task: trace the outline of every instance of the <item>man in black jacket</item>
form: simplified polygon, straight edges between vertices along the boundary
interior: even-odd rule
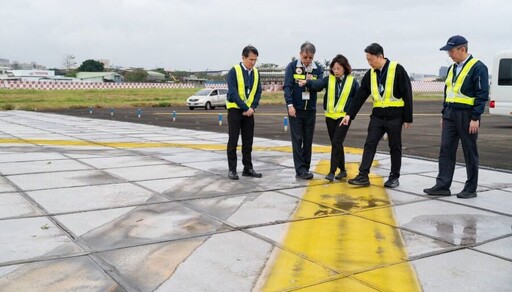
[[[259,53],[255,47],[249,45],[244,48],[242,52],[242,62],[233,66],[227,75],[228,91],[226,105],[228,112],[229,138],[227,145],[227,154],[229,171],[227,176],[234,181],[239,179],[236,169],[237,167],[237,146],[240,133],[242,137],[242,162],[244,166],[242,175],[257,178],[261,178],[262,174],[254,171],[252,161],[252,150],[255,120],[254,116],[261,97],[261,85],[259,73],[255,66]]]
[[[489,92],[488,71],[487,67],[480,61],[468,54],[468,41],[459,34],[448,39],[447,44],[439,49],[446,52],[455,63],[449,69],[445,84],[445,99],[443,105],[441,124],[442,128],[441,145],[439,159],[439,173],[436,179],[436,184],[431,188],[424,189],[425,193],[435,196],[451,196],[450,187],[452,182],[456,161],[456,153],[460,139],[462,145],[466,167],[467,177],[463,190],[457,194],[457,198],[472,198],[477,196],[476,192],[478,181],[479,159],[477,147],[477,140],[481,115],[484,111]]]
[[[391,158],[391,170],[388,180],[384,183],[384,187],[393,188],[398,187],[401,166],[402,148],[402,126],[409,128],[413,119],[413,110],[411,82],[405,69],[399,64],[384,57],[383,47],[376,43],[374,43],[365,48],[366,58],[371,68],[364,76],[356,96],[341,124],[348,125],[350,120],[354,118],[367,98],[372,95],[373,101],[373,108],[369,124],[363,155],[358,174],[355,178],[348,180],[349,185],[370,186],[369,175],[370,169],[380,139],[387,132]]]
[[[292,62],[288,65],[285,72],[284,89],[284,96],[288,112],[293,153],[293,157],[296,174],[296,178],[303,179],[312,179],[314,176],[310,171],[313,138],[316,120],[316,112],[317,92],[304,87],[300,87],[298,82],[302,80],[314,80],[323,78],[323,72],[322,68],[317,67],[313,60],[316,50],[315,46],[311,42],[306,42],[301,46],[299,55],[300,59]]]

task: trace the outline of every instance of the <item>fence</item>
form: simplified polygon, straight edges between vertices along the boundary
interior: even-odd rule
[[[438,82],[416,81],[412,81],[411,83],[413,92],[443,92],[445,83],[443,82]],[[262,86],[262,90],[267,91],[283,91],[283,84],[267,84]],[[227,84],[209,84],[205,86],[211,88],[227,88]]]
[[[0,84],[0,89],[25,89],[48,90],[70,90],[93,89],[133,89],[156,88],[193,88],[197,86],[193,84],[155,83],[99,83],[77,82],[66,82],[34,81],[2,81]],[[414,92],[442,92],[444,89],[444,82],[436,82],[414,81],[412,83],[412,88]],[[262,85],[262,89],[265,91],[279,91],[283,90],[282,84],[271,84],[269,85]],[[205,86],[209,88],[215,87],[218,88],[227,88],[227,84],[209,84]]]
[[[155,88],[194,88],[194,84],[184,84],[162,83],[111,83],[89,82],[76,82],[42,81],[4,81],[0,83],[0,89],[24,89],[47,90],[70,90],[93,89],[132,89]]]

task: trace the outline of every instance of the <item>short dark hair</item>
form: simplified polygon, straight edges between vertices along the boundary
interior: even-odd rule
[[[379,56],[381,55],[384,56],[384,51],[382,47],[382,46],[377,43],[373,43],[371,44],[365,48],[364,52],[372,55]]]
[[[301,53],[304,52],[312,54],[315,54],[316,52],[316,48],[313,44],[308,41],[307,41],[301,45],[300,50]]]
[[[256,55],[257,56],[259,56],[258,50],[253,46],[251,45],[245,46],[242,52],[242,56],[245,57],[249,57],[249,54],[252,53]]]
[[[330,63],[330,73],[334,75],[333,71],[332,69],[335,63],[337,63],[344,68],[344,74],[347,75],[351,74],[352,70],[348,60],[346,57],[340,54],[339,54],[335,56]]]

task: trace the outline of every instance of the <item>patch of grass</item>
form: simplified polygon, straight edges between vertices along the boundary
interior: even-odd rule
[[[414,100],[429,101],[439,101],[443,100],[444,96],[443,92],[432,92],[426,93],[422,92],[420,93],[413,93],[413,96]]]
[[[0,89],[0,110],[12,110],[14,109],[35,110],[77,109],[93,107],[96,108],[108,108],[113,107],[117,108],[138,107],[160,107],[185,106],[185,99],[200,89],[198,88],[189,88],[185,89],[109,89],[65,90],[32,90],[18,89],[14,90]],[[260,104],[284,104],[284,95],[282,91],[263,91]],[[415,93],[414,100],[442,100],[442,93]],[[321,104],[324,92],[319,92],[319,101]]]
[[[10,103],[5,103],[7,104],[3,104],[0,108],[3,110],[13,110],[15,109],[15,105]]]
[[[157,104],[151,106],[155,107],[170,107],[172,106],[170,102],[160,102]]]

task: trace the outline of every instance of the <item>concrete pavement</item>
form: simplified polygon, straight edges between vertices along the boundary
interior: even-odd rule
[[[454,197],[432,198],[422,194],[422,189],[434,185],[437,162],[404,157],[400,187],[391,190],[381,187],[390,170],[389,155],[377,154],[369,188],[359,188],[348,185],[345,180],[329,183],[323,178],[328,169],[329,147],[316,145],[313,157],[314,181],[295,180],[289,141],[256,138],[253,156],[255,169],[263,173],[263,179],[241,177],[239,181],[228,180],[225,150],[226,134],[32,112],[7,111],[0,114],[0,291],[372,291],[512,291],[512,173],[481,169],[478,198],[463,200]],[[349,177],[355,176],[361,156],[361,149],[348,148],[346,154]],[[452,192],[461,191],[465,179],[465,168],[457,166]]]

